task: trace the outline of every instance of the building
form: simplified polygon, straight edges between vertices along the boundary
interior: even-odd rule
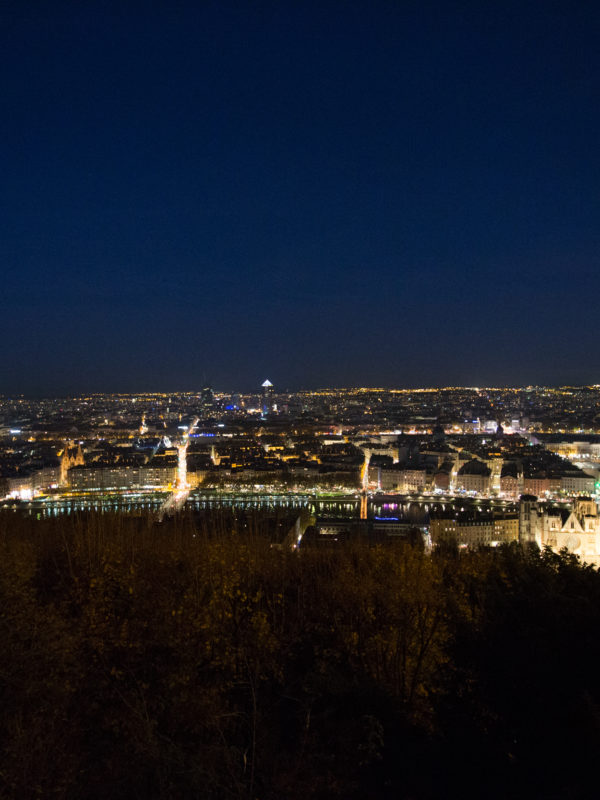
[[[401,471],[400,490],[401,491],[407,494],[420,493],[425,489],[427,481],[427,473],[425,469],[405,469]]]
[[[273,400],[273,385],[268,378],[262,384],[262,398],[261,405],[262,415],[265,417],[272,408]]]
[[[570,471],[562,476],[560,480],[560,489],[564,494],[573,495],[588,495],[593,493],[595,489],[595,481],[594,477],[588,475],[580,470]]]
[[[438,545],[444,542],[455,542],[461,547],[497,546],[501,544],[506,544],[519,539],[519,517],[516,513],[500,516],[492,514],[483,514],[476,516],[464,514],[459,514],[452,517],[433,517],[430,522],[430,533],[432,544]]]
[[[458,470],[457,477],[457,488],[469,492],[473,492],[479,494],[489,494],[490,486],[491,469],[484,463],[477,459],[472,459],[466,463]]]
[[[177,475],[177,466],[172,464],[158,465],[149,465],[140,466],[120,466],[72,467],[68,473],[68,481],[72,490],[77,491],[110,490],[132,489],[137,488],[163,489],[175,484]]]
[[[598,516],[596,503],[589,498],[582,498],[575,501],[573,509],[570,513],[564,510],[559,517],[554,517],[547,513],[547,523],[545,527],[545,543],[557,550],[565,548],[570,552],[577,554],[585,561],[596,563],[600,556],[600,520]]]
[[[25,469],[14,476],[10,476],[5,479],[5,484],[4,488],[7,494],[14,496],[22,496],[29,495],[58,487],[61,477],[61,468],[59,463],[42,466],[38,469]]]
[[[392,466],[377,468],[378,472],[378,487],[384,491],[398,491],[400,486],[402,474],[402,470],[396,466]],[[369,465],[369,473],[370,479],[372,474],[372,467]]]
[[[70,446],[68,442],[65,446],[61,456],[60,465],[60,472],[59,481],[61,485],[66,485],[68,480],[68,470],[75,466],[83,466],[85,463],[84,455],[80,443],[76,446]]]
[[[520,499],[519,506],[519,541],[522,543],[536,544],[541,547],[542,543],[542,522],[540,509],[537,497],[533,495],[523,494]]]
[[[519,526],[519,540],[524,543],[535,543],[541,547],[547,546],[558,552],[565,548],[570,552],[579,556],[587,563],[600,564],[600,519],[595,501],[588,497],[583,496],[576,499],[571,507],[561,506],[544,506],[539,503],[537,498],[529,495],[523,495],[520,501]]]
[[[573,441],[549,442],[546,447],[553,452],[561,456],[570,460],[600,460],[600,442],[589,440],[575,440]]]
[[[444,462],[434,474],[433,479],[433,484],[435,489],[445,492],[449,492],[451,488],[451,478],[452,466],[451,462]]]
[[[505,462],[502,468],[500,476],[500,492],[505,498],[516,499],[524,492],[523,487],[523,474],[519,470],[515,462]]]
[[[379,467],[369,465],[369,478],[371,485],[374,481],[373,479],[376,474],[377,486],[384,491],[397,491],[406,494],[417,494],[422,492],[426,488],[427,482],[427,472],[425,468],[404,469],[396,465],[392,465]]]
[[[538,497],[551,493],[551,479],[544,474],[533,474],[524,476],[523,480],[522,489],[523,493],[527,495],[532,495]]]

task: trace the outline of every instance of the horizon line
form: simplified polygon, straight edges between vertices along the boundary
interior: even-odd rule
[[[386,392],[399,394],[450,391],[522,391],[572,389],[600,389],[600,384],[587,384],[559,383],[561,384],[540,384],[489,386],[463,386],[459,385],[406,387],[356,386],[325,386],[311,389],[305,388],[293,389],[287,388],[277,391],[276,385],[274,394],[313,394],[331,392]],[[70,399],[92,397],[140,397],[178,395],[199,395],[204,388],[209,388],[217,394],[260,394],[262,390],[261,385],[249,390],[229,389],[217,389],[211,386],[198,389],[147,390],[137,391],[94,391],[70,393],[46,394],[15,392],[0,392],[0,398],[5,399],[17,398],[28,399]]]

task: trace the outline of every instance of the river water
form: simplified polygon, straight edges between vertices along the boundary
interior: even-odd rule
[[[201,512],[205,510],[227,509],[243,511],[262,510],[266,512],[285,511],[293,512],[308,509],[319,519],[359,518],[361,496],[357,494],[326,495],[307,493],[254,493],[196,490],[191,492],[184,506],[184,510]],[[127,513],[156,513],[168,495],[163,492],[128,492],[107,494],[98,493],[76,496],[52,496],[37,498],[27,501],[5,501],[0,504],[0,509],[16,511],[41,518],[82,512]],[[466,510],[494,511],[507,513],[516,512],[517,504],[499,499],[477,499],[462,497],[447,497],[431,495],[386,495],[378,493],[367,498],[367,518],[378,519],[403,520],[420,524],[426,523],[432,510],[456,512]]]

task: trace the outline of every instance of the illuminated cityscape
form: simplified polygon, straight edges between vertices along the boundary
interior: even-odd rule
[[[2,398],[0,408],[2,506],[46,515],[73,509],[156,509],[159,516],[205,505],[271,503],[308,509],[317,515],[313,535],[329,540],[369,534],[405,535],[416,524],[431,546],[452,538],[465,547],[531,540],[558,550],[564,547],[593,564],[600,561],[600,530],[597,503],[600,493],[600,387],[455,388],[400,390],[367,388],[283,393],[265,379],[259,391],[247,393],[214,391],[208,387],[195,393],[107,395],[54,399]]]
[[[2,203],[0,245],[0,800],[588,800],[598,795],[600,719],[600,362],[595,350],[595,299],[600,289],[600,4],[591,2],[293,2],[59,3],[8,2],[2,4]]]

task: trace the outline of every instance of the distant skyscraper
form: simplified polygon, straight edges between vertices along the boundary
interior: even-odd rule
[[[267,378],[262,384],[262,413],[265,417],[270,409],[271,411],[272,403],[273,389],[273,385]]]
[[[199,397],[203,405],[208,405],[212,404],[214,397],[213,391],[211,387],[205,386],[201,391]]]

